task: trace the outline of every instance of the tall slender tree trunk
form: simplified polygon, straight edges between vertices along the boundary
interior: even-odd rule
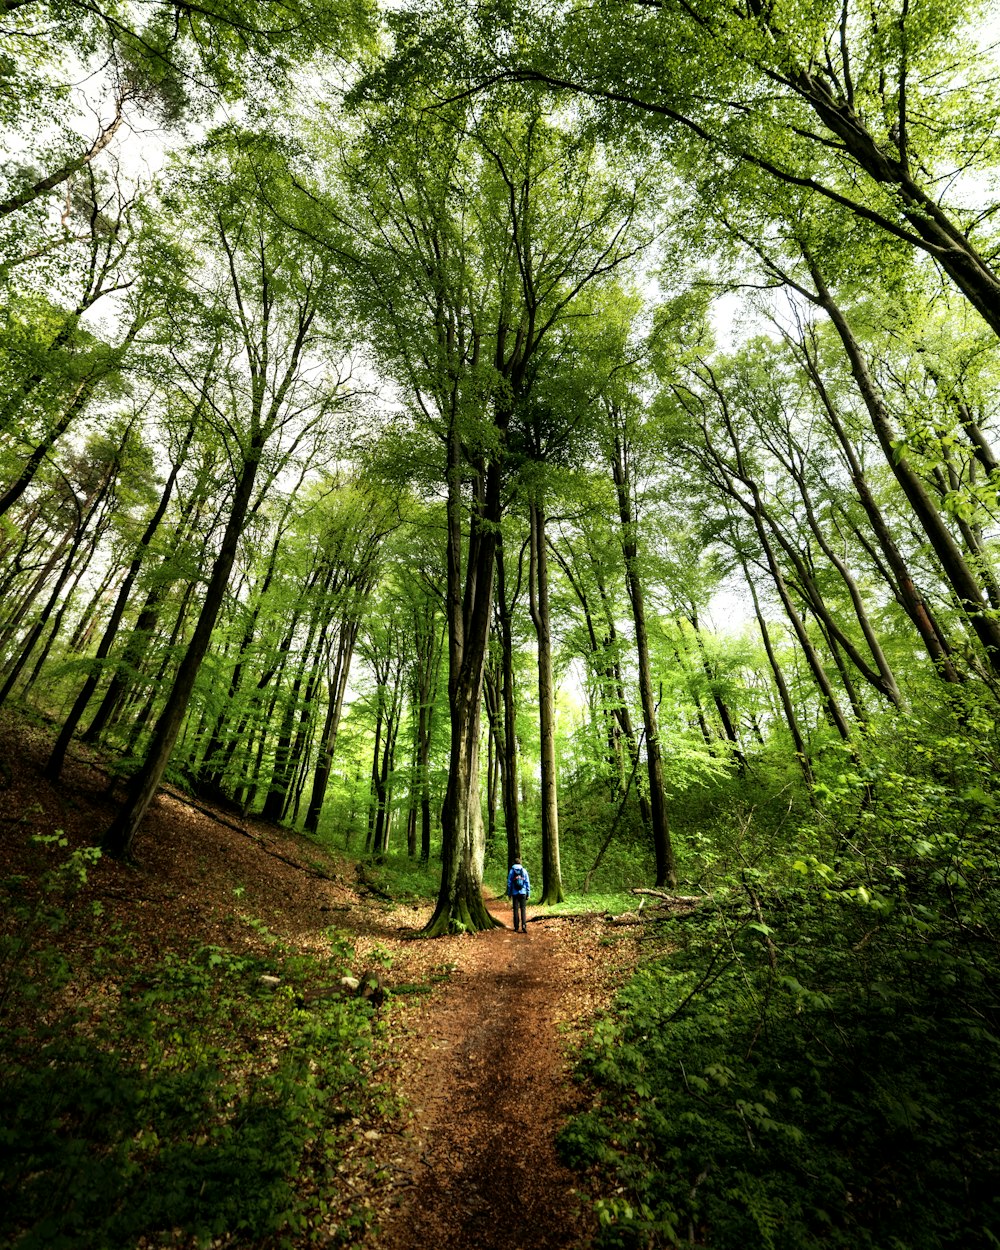
[[[448,681],[451,722],[449,770],[442,816],[442,875],[436,908],[424,932],[431,937],[456,929],[483,930],[498,924],[487,910],[482,895],[482,873],[485,849],[485,837],[479,793],[479,751],[483,686],[492,611],[495,559],[501,512],[501,469],[498,457],[485,466],[473,484],[474,495],[464,577],[462,573],[462,478],[467,472],[457,420],[450,429],[448,441],[447,558],[446,612],[448,621],[449,667]]]
[[[274,760],[270,784],[262,808],[262,816],[277,823],[284,814],[297,762],[291,750],[296,717],[301,711],[299,700],[314,646],[316,631],[319,625],[318,614],[313,610],[309,616],[308,632],[286,701],[275,747]],[[306,588],[307,595],[314,590],[319,573],[317,569]]]
[[[625,451],[620,434],[616,428],[614,435],[612,466],[621,523],[620,539],[625,571],[626,587],[632,611],[638,667],[639,684],[646,748],[650,808],[656,869],[656,885],[676,888],[676,870],[667,817],[655,700],[651,675],[644,592],[638,568],[638,543],[631,491],[627,473]]]
[[[181,453],[172,465],[157,506],[147,525],[119,591],[115,603],[94,657],[94,667],[84,683],[63,725],[46,765],[45,775],[50,781],[59,779],[68,747],[101,677],[101,665],[108,656],[115,640],[134,584],[168,506],[180,468],[194,433],[193,419],[182,446]]]
[[[487,818],[486,840],[487,852],[495,845],[500,794],[502,783],[504,726],[502,720],[502,675],[500,665],[491,654],[486,670],[484,686],[484,704],[488,719],[486,776],[487,786],[486,808]]]
[[[904,702],[894,674],[870,620],[859,588],[846,562],[835,550],[817,516],[802,464],[804,453],[799,452],[799,463],[790,448],[786,454],[778,453],[785,468],[796,483],[805,508],[807,523],[823,553],[838,572],[849,594],[856,617],[878,673],[871,671],[836,624],[836,618],[828,611],[813,578],[793,545],[789,545],[796,558],[795,562],[808,592],[810,604],[815,604],[817,616],[835,646],[839,641],[864,678],[897,708],[903,708]]]
[[[16,642],[19,627],[44,589],[53,571],[64,557],[74,540],[73,530],[59,538],[47,557],[42,567],[3,624],[0,634],[0,649],[5,650]]]
[[[356,616],[341,618],[338,634],[337,654],[332,673],[327,683],[327,704],[310,798],[305,819],[305,828],[312,833],[317,831],[332,768],[337,738],[355,645],[360,626],[360,619]]]
[[[703,672],[709,685],[713,700],[740,775],[744,775],[747,768],[747,762],[740,739],[727,704],[717,688],[717,677],[710,660],[700,626],[696,607],[692,604],[688,617],[694,633]]]
[[[865,473],[808,345],[804,340],[795,344],[803,358],[807,371],[842,450],[858,498],[867,516],[874,535],[893,577],[889,583],[898,602],[913,623],[936,670],[945,681],[959,683],[960,677],[951,659],[949,645],[917,587],[872,492]]]
[[[259,465],[263,442],[262,435],[252,441],[237,484],[228,521],[206,590],[198,620],[166,701],[158,719],[144,763],[130,783],[125,803],[103,837],[104,850],[118,858],[130,858],[135,835],[158,789],[178,736],[199,669],[209,646],[212,632],[222,606],[246,519]]]
[[[106,569],[103,578],[90,596],[86,604],[81,611],[75,627],[67,643],[68,652],[82,654],[87,651],[101,616],[102,608],[108,598],[112,587],[120,576],[121,570],[117,563],[110,563]]]
[[[557,546],[549,543],[582,608],[592,657],[591,666],[595,679],[599,684],[599,713],[604,721],[608,752],[607,757],[612,779],[612,801],[620,802],[629,786],[622,746],[624,738],[633,774],[638,755],[638,746],[625,691],[625,686],[618,655],[619,644],[614,616],[598,562],[590,552],[590,560],[602,608],[604,637],[599,634],[588,596],[580,578],[576,574],[570,561],[561,554]],[[651,813],[648,799],[642,787],[636,784],[641,821],[646,832],[651,832]]]
[[[142,658],[156,632],[163,603],[169,587],[168,581],[154,580],[139,611],[134,627],[125,642],[106,691],[89,725],[82,735],[82,740],[89,744],[96,743],[107,728],[116,723],[135,670],[140,667]],[[163,557],[160,569],[167,570],[173,558],[199,529],[205,528],[203,506],[208,487],[207,474],[204,474],[173,529],[171,554]],[[189,597],[187,591],[184,596],[186,604]]]
[[[542,502],[533,500],[529,506],[531,534],[529,576],[529,592],[530,612],[537,640],[539,712],[542,856],[542,881],[541,904],[559,903],[563,897],[561,878],[559,846],[557,780],[555,741],[555,700],[552,653],[545,510]]]
[[[47,601],[21,645],[18,655],[8,670],[6,679],[0,691],[0,707],[4,704],[11,692],[20,674],[58,602],[63,589],[73,570],[75,559],[91,521],[96,514],[112,485],[117,468],[116,460],[114,470],[105,477],[89,500],[85,501],[87,510],[84,515],[81,505],[77,503],[78,510],[76,527],[60,573]]]
[[[109,123],[101,125],[98,135],[84,152],[57,168],[49,174],[0,201],[0,218],[16,212],[69,179],[95,159],[109,144],[124,121],[124,105],[129,93],[125,93],[118,96],[114,115]]]
[[[503,735],[502,745],[503,761],[501,772],[501,797],[504,814],[507,848],[508,866],[518,860],[521,854],[520,834],[519,766],[516,724],[516,697],[513,648],[513,612],[508,597],[505,556],[501,538],[497,546],[496,558],[497,580],[497,612],[499,621]]]
[[[292,801],[297,811],[300,801],[304,778],[307,773],[314,735],[316,715],[316,693],[320,685],[321,653],[317,650],[307,682],[300,709],[299,718],[291,751],[292,772],[289,788],[290,792],[286,799],[281,819],[287,819]]]
[[[931,498],[924,483],[911,465],[895,436],[888,413],[869,372],[866,360],[847,319],[827,287],[821,274],[811,258],[807,258],[817,291],[817,302],[828,315],[842,342],[856,383],[887,461],[936,555],[943,571],[982,646],[988,666],[996,674],[1000,674],[1000,623],[985,604],[982,584],[965,560],[959,547]]]
[[[782,710],[789,730],[796,756],[806,784],[811,794],[814,784],[811,760],[800,728],[791,697],[770,636],[770,632],[763,614],[755,585],[750,575],[746,560],[741,551],[737,553],[752,599],[756,618],[765,650],[771,669]]]
[[[40,676],[51,650],[62,631],[63,622],[82,581],[95,557],[104,527],[100,522],[91,536],[85,556],[79,563],[71,582],[58,605],[56,612],[49,622],[49,628],[31,671],[22,688],[22,697],[26,697]]]
[[[822,705],[827,718],[845,742],[851,741],[851,730],[840,706],[819,654],[800,615],[796,610],[775,552],[769,541],[767,529],[763,521],[755,511],[750,511],[774,582],[787,616],[811,671],[821,696]]]

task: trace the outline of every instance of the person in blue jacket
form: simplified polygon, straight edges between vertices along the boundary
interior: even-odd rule
[[[526,905],[530,892],[530,878],[527,870],[518,859],[509,869],[507,887],[507,897],[512,900],[513,906],[514,930],[526,934]]]

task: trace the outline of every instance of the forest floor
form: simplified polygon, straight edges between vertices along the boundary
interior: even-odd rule
[[[287,830],[204,804],[196,808],[169,787],[151,807],[139,836],[134,867],[102,859],[93,867],[88,892],[103,905],[101,923],[129,929],[139,962],[198,941],[237,950],[258,947],[261,922],[285,944],[315,953],[329,952],[331,928],[345,934],[354,948],[354,971],[379,970],[388,993],[379,1031],[379,1066],[398,1113],[357,1127],[341,1168],[346,1200],[365,1211],[369,1250],[403,1250],[424,1245],[482,1250],[547,1250],[587,1246],[594,1228],[593,1208],[586,1200],[586,1180],[569,1172],[557,1159],[555,1135],[585,1096],[570,1078],[574,1054],[591,1024],[635,962],[638,934],[627,927],[609,927],[601,916],[557,917],[531,906],[528,935],[513,933],[506,903],[491,899],[490,910],[505,925],[488,932],[427,940],[418,936],[431,911],[424,901],[397,902],[381,897],[376,882],[343,853],[332,853]],[[97,843],[115,808],[99,758],[78,755],[68,761],[61,784],[52,787],[40,775],[51,740],[47,730],[5,720],[0,723],[0,877],[37,873],[43,864],[32,836],[62,832],[71,848]],[[84,924],[62,938],[84,962],[95,932]]]

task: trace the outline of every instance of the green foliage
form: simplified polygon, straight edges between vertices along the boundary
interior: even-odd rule
[[[0,891],[7,897],[8,918],[0,933],[0,1020],[15,1010],[38,1010],[47,992],[62,986],[71,974],[65,956],[48,940],[69,925],[75,913],[74,903],[87,880],[88,869],[101,854],[97,847],[73,851],[60,865],[43,876],[38,889],[32,889],[27,877],[17,876],[0,881]],[[68,842],[61,833],[33,839],[40,851],[66,848]],[[91,905],[99,913],[100,903]]]
[[[336,944],[330,960],[296,954],[271,938],[264,957],[204,945],[166,955],[153,965],[138,961],[128,938],[111,933],[89,969],[73,968],[54,953],[53,936],[65,924],[66,908],[53,902],[81,878],[86,856],[74,856],[44,880],[40,903],[17,902],[25,883],[5,883],[13,905],[3,947],[6,994],[0,1042],[4,1079],[0,1100],[0,1241],[20,1249],[133,1247],[137,1244],[207,1244],[219,1237],[281,1245],[290,1237],[314,1236],[306,1216],[336,1198],[336,1168],[351,1121],[379,1110],[381,1093],[368,1085],[366,1066],[373,1020],[368,1003],[335,992],[345,946]]]
[[[599,1169],[601,1246],[712,1245],[715,1250],[746,1247],[928,1250],[989,1245],[1000,1214],[993,1178],[999,1163],[995,1127],[1000,1109],[1000,1019],[996,994],[998,891],[994,725],[985,710],[969,707],[903,721],[868,742],[862,769],[832,774],[819,820],[796,822],[800,853],[769,854],[760,868],[729,864],[729,886],[697,915],[650,927],[650,953],[599,1026],[581,1064],[596,1106],[567,1125],[561,1137],[562,1152],[573,1165]],[[744,811],[731,844],[745,852],[749,844]]]
[[[417,857],[411,858],[403,848],[391,849],[375,863],[365,862],[363,869],[366,879],[397,903],[420,903],[433,898],[437,892],[440,876],[440,866],[438,862],[422,863]]]

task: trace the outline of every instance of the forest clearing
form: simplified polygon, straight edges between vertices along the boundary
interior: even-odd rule
[[[1000,1250],[1000,24],[986,0],[0,0],[0,1222],[14,1250],[530,1244],[616,1250]],[[527,932],[511,931],[502,897],[529,871]]]

